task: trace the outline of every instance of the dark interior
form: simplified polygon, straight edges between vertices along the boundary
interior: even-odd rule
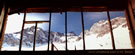
[[[122,10],[126,8],[127,6],[127,1],[129,0],[4,0],[7,4],[8,8],[9,6],[10,8],[11,9],[9,14],[17,13],[22,12],[26,9],[27,9],[27,13],[34,12],[41,12],[39,13],[45,12],[49,12],[50,8],[53,9],[52,12],[58,12],[62,11],[61,12],[65,10],[66,7],[67,9],[67,11],[78,11],[81,9],[79,8],[84,8],[84,11],[102,11],[106,10],[106,8],[110,10]],[[91,8],[92,9],[87,9],[87,8]]]

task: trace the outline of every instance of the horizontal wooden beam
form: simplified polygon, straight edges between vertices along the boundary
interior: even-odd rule
[[[29,24],[36,23],[36,22],[39,23],[49,23],[49,21],[25,21],[25,24]]]
[[[27,11],[27,13],[49,13],[50,12],[50,8],[46,9],[47,8],[30,8],[26,9]],[[106,11],[106,7],[84,7],[83,10],[85,12],[99,12]],[[63,8],[53,8],[52,11],[52,13],[56,13],[65,12],[65,9]],[[81,12],[80,8],[67,8],[67,12]],[[108,9],[111,11],[120,11],[125,9]],[[21,10],[23,11],[20,11],[20,13],[24,13],[26,11]],[[10,14],[13,14],[15,12],[10,12]]]

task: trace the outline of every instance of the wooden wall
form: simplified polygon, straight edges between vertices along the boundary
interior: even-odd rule
[[[3,5],[1,13],[0,26],[0,50],[1,50],[4,37],[6,27],[8,15],[9,10],[5,2],[4,4],[3,2],[2,7]]]
[[[127,20],[129,22],[127,22],[129,27],[127,28],[131,31],[129,31],[130,35],[131,43],[134,49],[135,47],[135,11],[134,13],[135,5],[135,0],[129,0],[128,3],[128,7],[124,10],[126,10],[126,14],[125,12]]]

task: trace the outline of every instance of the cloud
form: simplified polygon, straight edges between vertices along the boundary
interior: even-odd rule
[[[23,24],[23,17],[25,16],[22,13],[19,15],[17,14],[10,15],[8,16],[7,27],[6,27],[6,33],[13,33],[13,32],[18,32],[18,31],[21,31],[22,28],[22,24]],[[43,20],[43,18],[40,17],[48,18],[47,15],[46,16],[43,16],[43,14],[41,15],[41,17],[39,15],[35,16],[36,14],[33,15],[32,14],[27,15],[27,18],[26,19],[28,19],[29,21],[34,21],[34,20]],[[49,26],[48,23],[41,23],[41,24],[38,24],[38,27],[40,27],[43,28],[44,30],[47,30],[49,27],[48,27]],[[33,24],[25,24],[25,26],[24,26],[24,30],[25,28],[30,28],[31,26],[35,26],[34,22]],[[32,18],[35,18],[35,19],[32,19]],[[46,19],[44,19],[45,21]],[[29,16],[29,15],[31,15]],[[38,19],[39,18],[39,19]]]
[[[27,13],[26,20],[27,21],[38,21],[49,20],[49,13]]]
[[[19,15],[18,14],[14,14],[9,16],[8,17],[7,25],[6,29],[6,33],[11,33],[15,32],[20,31],[22,26],[23,20],[23,14]]]

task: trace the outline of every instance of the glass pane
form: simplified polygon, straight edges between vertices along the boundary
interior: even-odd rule
[[[35,28],[35,24],[25,24],[24,28],[23,37],[22,47],[22,51],[33,51],[33,46],[34,38]]]
[[[110,11],[111,22],[113,30],[114,37],[116,49],[129,49],[133,48],[131,44],[129,33],[129,31],[126,18],[124,12],[125,11]]]
[[[27,21],[44,21],[49,20],[49,13],[27,13],[26,20]]]
[[[80,35],[82,31],[82,25],[81,16],[81,12],[68,12],[67,15],[67,33],[68,31],[67,36],[68,42],[67,40],[68,44],[67,43],[68,47],[68,50],[76,50],[74,49],[79,50],[83,50],[83,42],[80,42],[81,38],[82,40],[82,35]]]
[[[19,49],[20,38],[22,26],[23,20],[23,15],[25,14],[21,13],[20,15],[16,14],[10,15],[8,17],[6,29],[3,43],[2,47],[2,51],[18,51]]]
[[[49,28],[48,30],[49,26],[49,23],[38,23],[37,28],[37,32],[36,45],[35,49],[36,51],[40,51],[47,50],[48,46],[48,34]],[[49,38],[52,39],[52,36]]]
[[[52,13],[52,17],[51,30],[52,32],[50,33],[54,36],[53,41],[54,46],[59,50],[65,50],[65,34],[64,36],[65,32],[65,12],[62,12],[62,14],[58,13]],[[55,48],[54,47],[54,49],[55,49]]]
[[[84,22],[85,32],[84,30],[85,34],[85,38],[86,50],[97,49],[112,49],[112,44],[110,32],[110,29],[107,16],[107,12],[84,12]]]

